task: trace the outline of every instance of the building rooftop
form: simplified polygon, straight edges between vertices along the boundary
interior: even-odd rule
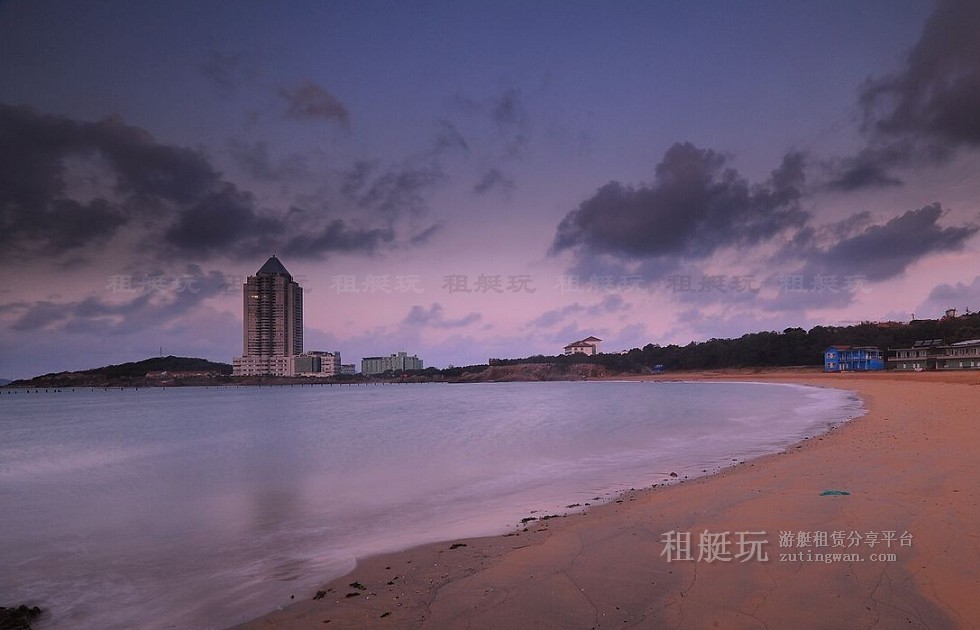
[[[931,340],[922,340],[914,342],[912,348],[919,348],[938,347],[944,345],[943,339],[933,339]]]
[[[581,340],[575,341],[565,346],[566,350],[568,348],[577,347],[594,346],[597,342],[601,342],[602,340],[593,336]]]
[[[835,349],[840,351],[853,350],[881,350],[876,346],[855,346],[849,345],[835,344],[828,347],[827,350]]]
[[[256,275],[275,275],[286,276],[291,280],[292,276],[275,255],[272,255],[259,270]]]
[[[955,343],[949,345],[953,346],[963,346],[980,345],[980,339],[975,339],[971,340],[963,341]]]

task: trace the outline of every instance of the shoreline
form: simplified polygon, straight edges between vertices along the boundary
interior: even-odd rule
[[[628,492],[612,501],[563,517],[528,522],[527,531],[440,543],[359,559],[356,568],[312,593],[296,593],[296,603],[234,627],[246,630],[261,628],[371,628],[524,627],[567,628],[672,626],[677,627],[869,627],[873,625],[930,628],[966,627],[980,616],[975,596],[980,587],[980,544],[976,532],[980,486],[980,441],[973,418],[980,403],[980,373],[837,374],[803,371],[734,370],[705,373],[667,374],[615,380],[674,381],[746,381],[808,385],[854,391],[864,402],[866,414],[788,449],[680,483]],[[663,553],[665,532],[691,533],[691,554],[697,558],[699,533],[728,534],[729,561],[667,560]],[[780,532],[812,536],[856,533],[862,541],[847,547],[784,546]],[[734,559],[736,534],[764,532],[767,561]],[[824,553],[860,554],[863,562],[812,560]],[[883,562],[868,561],[874,552],[895,557]],[[821,496],[821,491],[849,491],[845,496]],[[863,540],[876,533],[876,544]],[[908,532],[907,547],[899,538]]]

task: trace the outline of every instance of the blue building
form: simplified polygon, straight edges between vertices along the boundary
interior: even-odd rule
[[[879,348],[866,346],[856,347],[845,345],[837,345],[827,348],[824,354],[825,362],[824,372],[833,372],[864,371],[884,370],[884,362],[882,352]]]

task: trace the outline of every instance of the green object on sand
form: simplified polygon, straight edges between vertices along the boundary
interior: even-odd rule
[[[822,492],[821,491],[820,496],[839,495],[850,495],[850,491],[840,490],[826,490]]]

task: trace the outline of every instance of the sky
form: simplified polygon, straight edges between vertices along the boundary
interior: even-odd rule
[[[242,282],[274,253],[305,290],[305,348],[341,352],[344,364],[404,350],[437,367],[560,352],[566,344],[594,334],[606,351],[735,336],[754,331],[936,317],[949,308],[980,310],[980,3],[969,0],[683,1],[261,2],[0,0],[0,378],[20,378],[173,354],[228,362],[242,352]]]

